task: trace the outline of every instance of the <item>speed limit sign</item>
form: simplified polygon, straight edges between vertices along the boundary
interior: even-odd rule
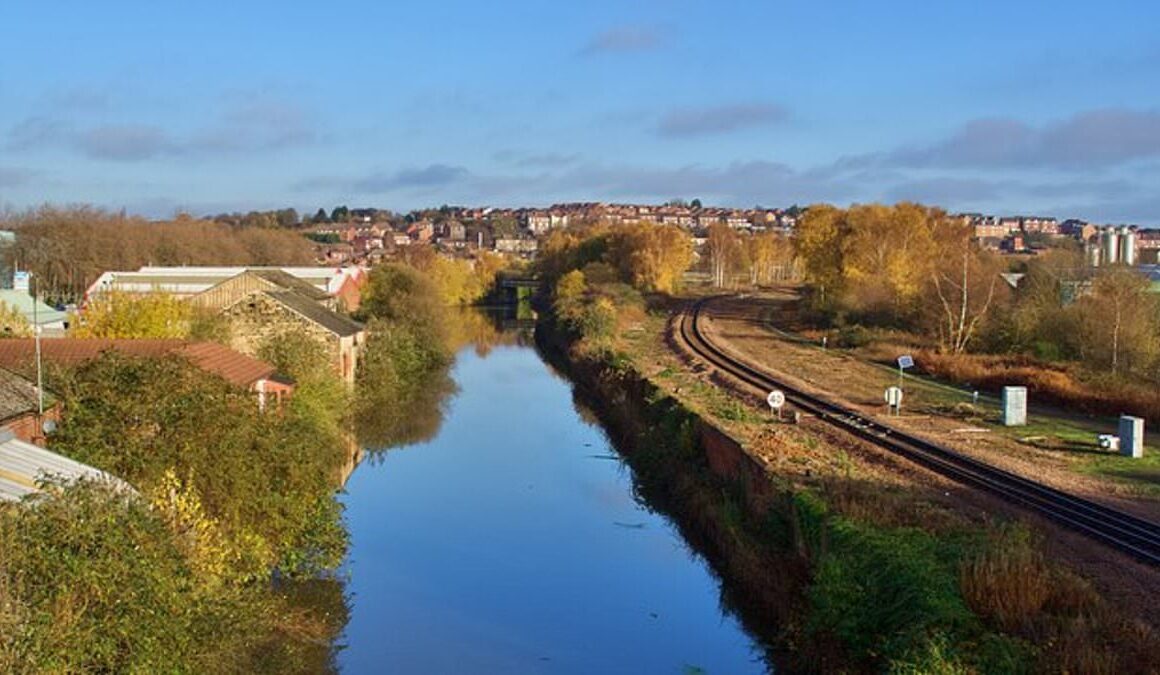
[[[784,393],[779,390],[773,390],[769,392],[766,400],[769,405],[774,411],[778,411],[785,403],[786,399]]]

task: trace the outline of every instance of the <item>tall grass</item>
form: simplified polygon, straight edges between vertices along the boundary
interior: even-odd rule
[[[1052,576],[1040,553],[1032,547],[1023,530],[1002,534],[1002,539],[989,546],[982,552],[964,561],[960,571],[960,589],[967,606],[976,614],[990,620],[1003,629],[1009,631],[1024,629],[1031,624],[1040,613],[1052,592]]]
[[[1149,425],[1160,424],[1160,386],[1121,378],[1081,376],[1074,367],[1046,363],[1024,356],[997,356],[946,354],[933,351],[922,351],[916,354],[916,360],[923,370],[931,375],[958,383],[968,383],[979,389],[996,391],[1005,386],[1026,386],[1038,400],[1093,414],[1116,415],[1128,413],[1144,417]]]

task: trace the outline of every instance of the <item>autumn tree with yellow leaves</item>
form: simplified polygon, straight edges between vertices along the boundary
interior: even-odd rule
[[[613,235],[610,253],[625,280],[642,291],[672,293],[679,288],[682,276],[693,261],[693,246],[690,237],[676,226],[638,224],[625,227]]]
[[[794,266],[794,254],[793,247],[789,239],[775,232],[766,231],[749,236],[745,241],[746,251],[749,265],[750,283],[755,286],[764,285],[791,278]]]
[[[32,336],[32,327],[26,316],[15,307],[5,302],[0,301],[0,337],[28,337]]]
[[[968,235],[964,225],[941,210],[907,202],[890,206],[878,204],[856,205],[844,210],[826,205],[811,207],[799,222],[796,240],[796,251],[801,260],[807,281],[815,291],[815,302],[824,308],[845,310],[881,322],[900,324],[913,321],[922,308],[922,300],[942,276],[936,274],[952,246],[957,261],[959,246]]]
[[[73,336],[87,338],[183,338],[189,335],[193,312],[190,304],[169,294],[159,293],[138,296],[120,291],[110,291],[100,295],[90,301],[80,315],[80,320],[73,328]]]

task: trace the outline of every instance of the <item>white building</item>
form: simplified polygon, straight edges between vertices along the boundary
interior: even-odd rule
[[[258,267],[254,266],[222,267],[173,267],[145,266],[136,271],[112,271],[103,273],[86,291],[85,300],[108,291],[120,291],[134,294],[167,293],[177,297],[191,297],[248,270],[279,270],[306,282],[331,295],[336,295],[348,280],[360,281],[367,269],[359,266],[337,267]]]

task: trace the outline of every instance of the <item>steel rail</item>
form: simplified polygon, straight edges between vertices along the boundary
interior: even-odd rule
[[[1118,549],[1146,563],[1160,566],[1160,525],[1022,477],[860,414],[826,399],[791,386],[726,351],[706,336],[699,323],[704,306],[715,298],[705,298],[694,303],[691,309],[678,317],[681,338],[695,354],[719,370],[762,390],[779,389],[793,405],[845,431],[913,461],[961,483],[986,490],[1004,499],[1037,512],[1065,526]]]

